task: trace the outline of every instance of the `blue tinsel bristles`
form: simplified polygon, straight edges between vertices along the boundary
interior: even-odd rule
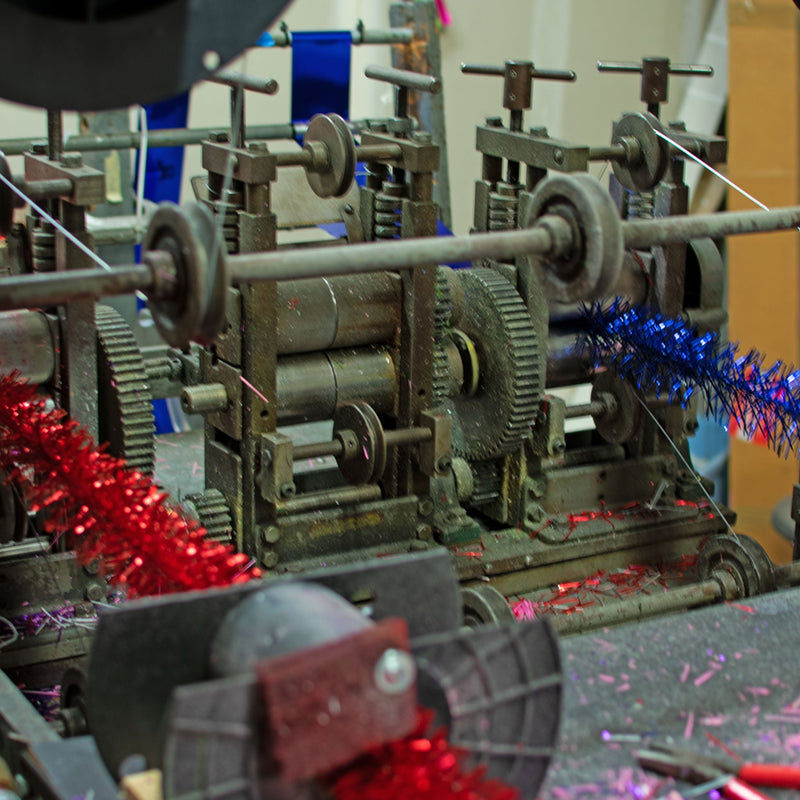
[[[595,304],[584,311],[587,322],[587,341],[595,366],[613,366],[620,375],[634,381],[640,389],[686,404],[696,391],[705,398],[708,414],[726,426],[734,422],[748,438],[759,435],[778,453],[786,456],[797,447],[800,436],[800,373],[779,362],[767,368],[763,366],[763,357],[756,349],[740,355],[738,345],[722,341],[716,333],[701,333],[681,319],[664,317],[652,310],[617,300],[610,305]]]

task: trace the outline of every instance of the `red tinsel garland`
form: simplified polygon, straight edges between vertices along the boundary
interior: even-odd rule
[[[128,469],[123,461],[104,452],[95,445],[88,433],[59,409],[47,410],[46,402],[33,387],[12,374],[0,377],[0,470],[23,489],[31,511],[47,510],[45,527],[50,534],[74,533],[72,544],[82,564],[98,560],[113,582],[125,586],[130,597],[226,586],[260,576],[260,570],[250,567],[248,557],[227,545],[208,539],[202,526],[184,518],[166,504],[166,496],[146,476]]]
[[[336,800],[397,800],[402,797],[417,800],[519,800],[519,791],[498,780],[485,778],[486,767],[477,767],[469,771],[465,764],[466,753],[449,745],[442,729],[429,735],[433,713],[420,708],[416,728],[408,737],[378,747],[330,779],[329,786]]]

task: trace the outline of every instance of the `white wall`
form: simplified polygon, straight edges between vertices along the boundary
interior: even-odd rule
[[[553,136],[590,144],[607,143],[612,121],[623,111],[640,109],[638,77],[599,75],[594,66],[598,59],[638,60],[644,55],[665,55],[677,63],[693,59],[713,0],[474,0],[448,0],[455,24],[442,31],[443,71],[451,177],[454,226],[459,233],[468,230],[472,216],[472,185],[480,170],[480,159],[474,149],[475,125],[501,112],[501,79],[461,75],[459,67],[462,60],[501,64],[505,58],[530,59],[540,67],[574,69],[579,75],[575,85],[540,83],[534,87],[534,107],[525,124],[546,125]],[[353,29],[360,17],[368,27],[385,27],[391,0],[296,0],[283,17],[292,29]],[[277,78],[283,89],[274,97],[247,95],[247,122],[255,124],[288,122],[291,54],[287,48],[250,49],[234,68]],[[390,115],[393,108],[391,87],[362,78],[367,63],[389,63],[388,47],[354,47],[351,113],[353,117]],[[223,87],[202,83],[192,93],[189,124],[193,126],[225,126],[228,121],[229,92]],[[46,130],[44,112],[0,102],[0,139],[29,135],[43,137]],[[687,79],[673,78],[665,119],[678,108]],[[199,148],[187,148],[186,175],[200,173]],[[64,127],[68,133],[78,130],[76,117],[69,114]],[[18,158],[11,163],[18,171]]]

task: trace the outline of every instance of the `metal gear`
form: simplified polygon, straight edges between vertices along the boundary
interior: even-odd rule
[[[508,454],[521,444],[527,435],[538,410],[539,395],[543,382],[543,358],[538,335],[523,301],[513,286],[493,269],[473,268],[459,273],[465,296],[464,310],[458,322],[458,329],[469,338],[477,351],[480,373],[476,392],[447,399],[440,407],[452,417],[453,452],[470,460],[492,458]]]
[[[99,438],[101,442],[107,442],[109,453],[125,460],[130,468],[145,474],[152,474],[154,462],[154,439],[155,429],[150,390],[143,359],[130,328],[117,311],[107,306],[97,305],[95,311],[95,319],[98,348],[98,402],[100,410]]]
[[[193,518],[197,520],[205,528],[208,538],[225,543],[231,543],[233,539],[233,525],[231,512],[227,502],[220,491],[214,488],[185,496],[181,504]]]
[[[498,461],[477,461],[471,463],[474,489],[469,501],[470,506],[479,506],[488,504],[499,497],[501,493],[503,476]]]

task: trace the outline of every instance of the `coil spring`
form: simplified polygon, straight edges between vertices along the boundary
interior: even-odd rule
[[[375,238],[382,239],[389,239],[400,238],[402,223],[402,199],[406,196],[407,192],[405,184],[388,181],[384,181],[381,191],[375,194]]]
[[[511,230],[515,228],[517,223],[518,203],[518,196],[519,186],[502,182],[498,182],[494,191],[489,194],[488,213],[488,227],[489,231],[502,230]]]
[[[55,233],[51,224],[41,219],[37,219],[31,233],[32,268],[34,272],[49,272],[55,270]]]
[[[652,192],[644,192],[640,193],[633,193],[628,196],[628,219],[652,219],[654,215],[654,196]]]
[[[222,200],[221,195],[208,187],[210,200],[208,204],[218,220],[220,214],[224,214],[223,229],[223,237],[226,245],[226,249],[229,254],[239,253],[239,229],[237,212],[244,207],[243,198],[241,192],[230,191],[226,192],[226,201]]]

